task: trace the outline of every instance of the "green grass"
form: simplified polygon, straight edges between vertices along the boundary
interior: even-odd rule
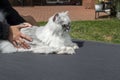
[[[71,29],[70,34],[72,38],[82,40],[87,40],[98,41],[102,42],[113,43],[120,44],[120,20],[116,19],[113,19],[109,20],[103,20],[87,21],[73,21],[71,24]],[[46,24],[46,22],[39,22],[40,25],[42,25]]]

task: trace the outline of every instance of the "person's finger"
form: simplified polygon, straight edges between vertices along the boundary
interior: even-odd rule
[[[23,25],[30,27],[31,27],[33,26],[29,23],[23,23]]]
[[[32,41],[32,38],[26,35],[21,33],[21,37],[26,40],[28,41]]]
[[[18,29],[29,27],[22,24],[19,25],[17,25]]]
[[[29,43],[28,45],[25,41],[24,43],[22,43],[24,49],[30,49]]]
[[[11,43],[15,46],[13,47],[20,48],[20,44],[19,41],[14,41]]]
[[[32,25],[28,23],[23,23],[19,25],[18,24],[18,29],[29,27],[32,27]]]
[[[29,49],[31,47],[25,42],[26,41],[22,39],[20,40],[21,42],[21,47],[25,49]]]
[[[12,43],[14,46],[15,47],[17,47],[17,44],[14,40]]]

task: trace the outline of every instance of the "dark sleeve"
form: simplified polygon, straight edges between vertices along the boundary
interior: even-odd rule
[[[5,23],[0,22],[0,39],[6,39],[4,40],[8,39],[9,33],[9,25],[7,24],[3,24]]]
[[[19,14],[11,5],[8,0],[2,0],[4,12],[6,13],[6,17],[7,21],[10,25],[17,25],[21,23],[25,22],[25,21]]]

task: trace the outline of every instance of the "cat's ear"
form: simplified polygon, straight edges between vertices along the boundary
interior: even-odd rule
[[[66,11],[63,13],[68,14],[69,11]]]
[[[59,15],[60,14],[56,13],[53,18],[54,23],[56,20]]]

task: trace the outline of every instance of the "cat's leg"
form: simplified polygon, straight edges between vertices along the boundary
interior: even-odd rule
[[[70,47],[62,47],[58,50],[57,54],[75,54],[75,52],[74,48]]]

